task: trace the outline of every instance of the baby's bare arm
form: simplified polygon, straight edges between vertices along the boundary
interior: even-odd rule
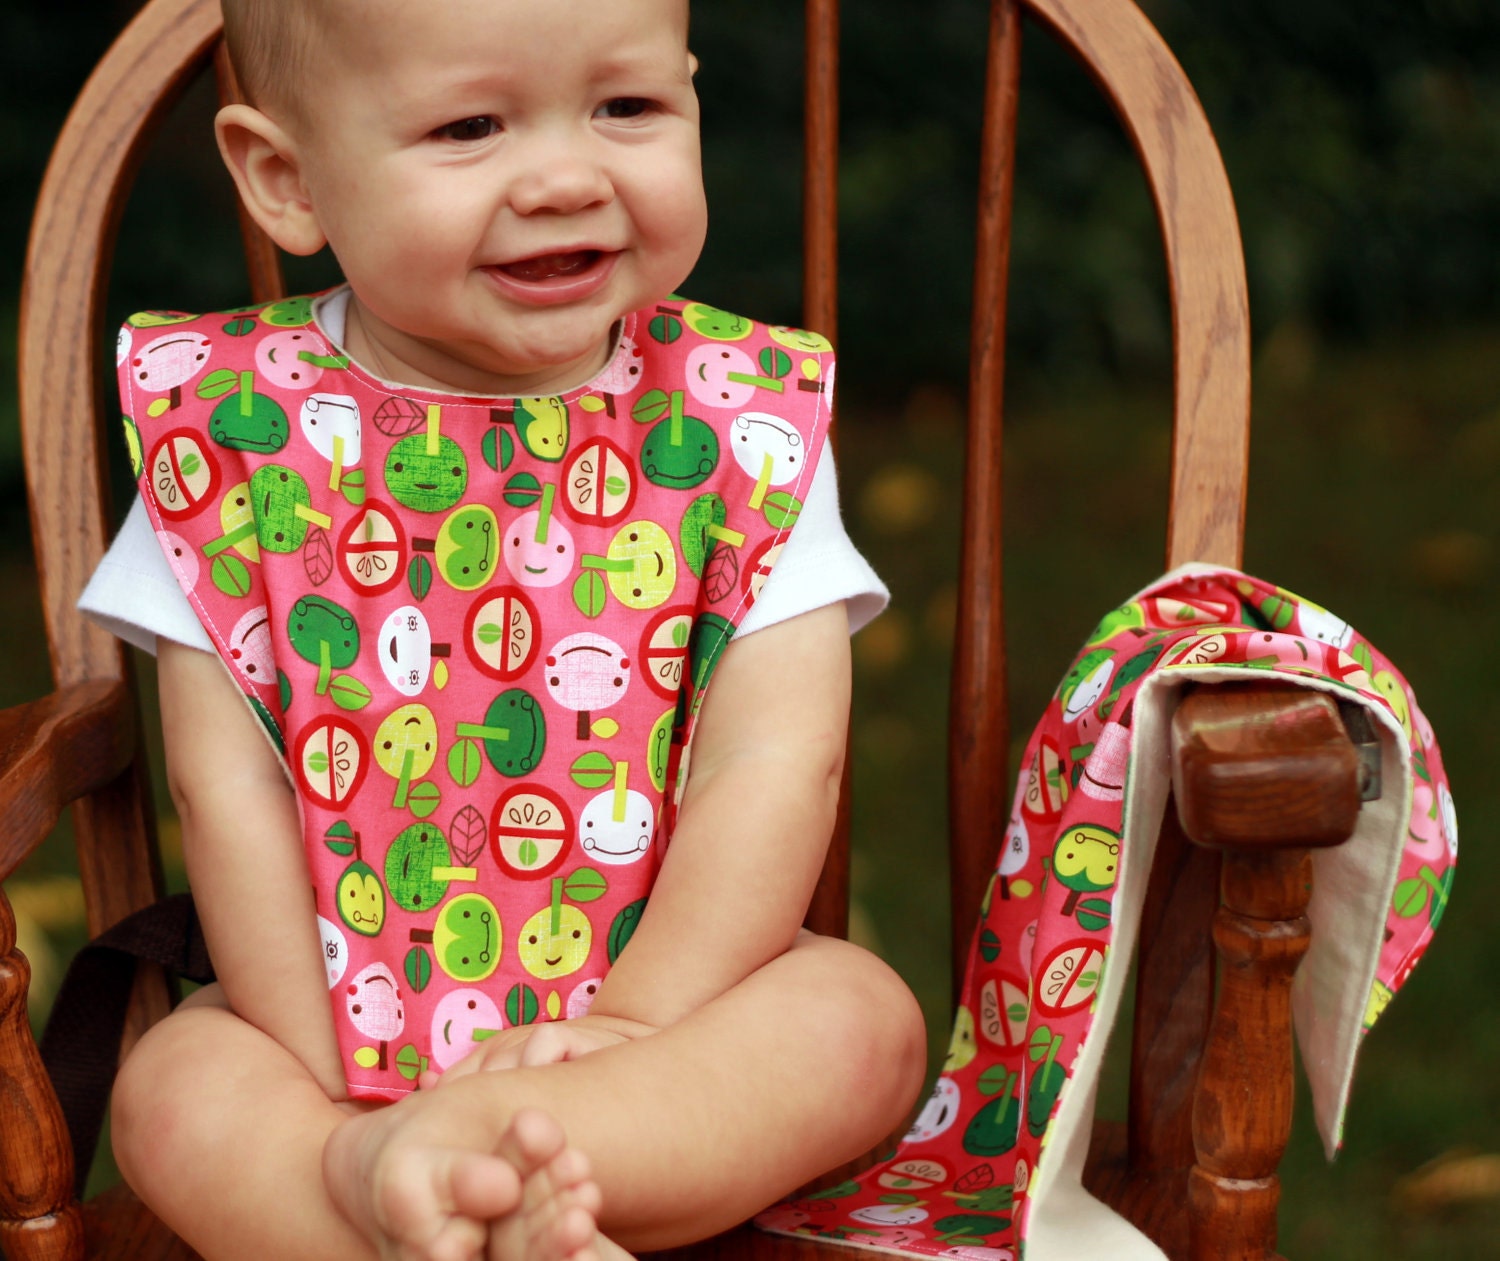
[[[724,993],[788,949],[796,937],[825,855],[835,817],[845,749],[850,686],[847,614],[841,602],[766,628],[727,648],[705,700],[694,739],[687,788],[674,835],[638,930],[603,984],[591,1012],[641,1021],[662,1028]]]
[[[329,1016],[326,977],[320,965],[313,895],[304,863],[294,794],[269,743],[219,658],[163,639],[159,651],[160,692],[169,786],[181,820],[185,863],[216,974],[234,1012],[292,1052],[333,1099],[345,1096],[344,1080]]]

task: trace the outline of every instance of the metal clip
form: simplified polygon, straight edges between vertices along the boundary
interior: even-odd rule
[[[1357,702],[1338,700],[1342,721],[1359,758],[1358,779],[1361,802],[1379,800],[1382,793],[1381,760],[1382,756],[1380,740],[1366,708]]]

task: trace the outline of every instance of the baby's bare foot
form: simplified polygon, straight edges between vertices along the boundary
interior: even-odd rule
[[[498,1153],[523,1172],[520,1206],[490,1223],[486,1261],[615,1261],[625,1255],[597,1233],[596,1221],[601,1194],[590,1177],[587,1159],[580,1151],[566,1146],[561,1128],[551,1116],[533,1108],[518,1113],[500,1143]]]
[[[532,1108],[516,1115],[495,1152],[432,1143],[423,1126],[406,1123],[397,1107],[352,1118],[330,1136],[323,1153],[324,1181],[340,1211],[374,1244],[383,1261],[468,1261],[483,1254],[496,1228],[505,1226],[522,1250],[495,1254],[507,1260],[523,1256],[541,1261],[567,1261],[591,1240],[598,1196],[581,1155],[566,1147],[561,1127],[548,1115]]]

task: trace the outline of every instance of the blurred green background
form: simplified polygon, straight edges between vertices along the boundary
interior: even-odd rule
[[[1500,1258],[1500,952],[1487,901],[1500,886],[1500,861],[1490,840],[1500,807],[1490,761],[1500,465],[1500,10],[1485,0],[1367,0],[1359,4],[1148,0],[1144,5],[1191,76],[1215,128],[1240,208],[1255,327],[1255,427],[1246,568],[1332,608],[1373,638],[1406,671],[1443,744],[1465,838],[1455,899],[1422,968],[1365,1045],[1340,1161],[1323,1164],[1303,1107],[1283,1173],[1282,1251],[1295,1258]],[[924,1000],[937,1056],[946,1040],[943,738],[952,611],[979,98],[986,16],[981,0],[862,0],[844,13],[841,461],[847,524],[894,590],[894,608],[857,639],[855,929],[902,970]],[[1007,579],[1014,727],[1023,735],[1089,626],[1160,570],[1170,398],[1169,315],[1153,212],[1127,144],[1088,80],[1036,27],[1026,29],[1008,368]],[[709,248],[688,291],[775,320],[798,320],[800,10],[789,0],[700,0],[694,11],[712,222]],[[138,6],[128,0],[75,0],[0,10],[0,334],[0,573],[9,583],[0,702],[31,698],[49,687],[38,613],[24,595],[30,563],[16,432],[14,334],[26,225],[50,144],[89,67]],[[146,305],[209,309],[243,299],[230,190],[207,141],[212,94],[195,90],[173,116],[137,181],[110,296],[110,319]],[[39,1014],[80,927],[65,832],[22,871],[11,891],[38,979]],[[293,268],[294,286],[321,284],[333,275],[326,259]]]

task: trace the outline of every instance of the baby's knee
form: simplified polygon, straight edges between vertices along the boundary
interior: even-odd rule
[[[126,1181],[149,1203],[150,1188],[177,1166],[184,1143],[192,1143],[192,1130],[208,1125],[209,1113],[195,1097],[195,1084],[203,1079],[199,1069],[211,1071],[212,1045],[200,1033],[194,1012],[177,1012],[152,1027],[131,1050],[120,1067],[111,1096],[111,1142],[117,1165]]]
[[[837,1054],[875,1109],[899,1121],[919,1094],[926,1069],[926,1033],[921,1009],[909,987],[891,967],[869,952],[845,942],[830,942],[828,961],[839,980],[824,991],[821,1032],[828,1040],[829,1050]]]

